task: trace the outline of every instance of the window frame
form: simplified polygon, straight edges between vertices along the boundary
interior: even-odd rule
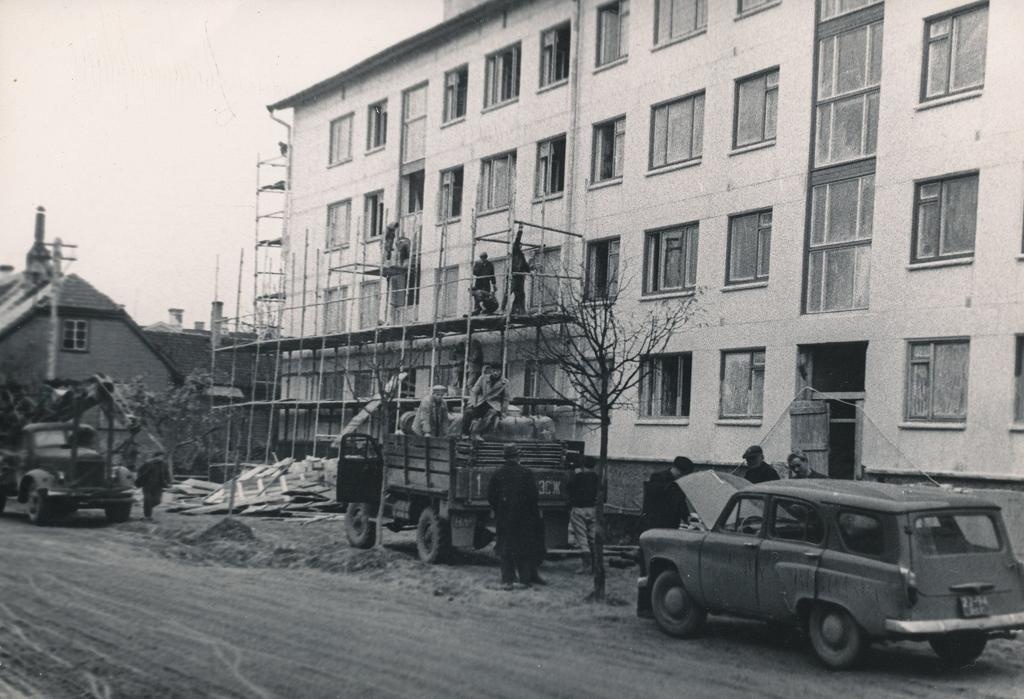
[[[745,348],[720,350],[719,407],[719,419],[763,419],[764,409],[764,394],[767,352],[765,346]],[[747,413],[725,413],[724,399],[725,376],[726,356],[731,355],[741,355],[746,354],[749,358],[747,374]],[[759,413],[752,412],[751,400],[754,382],[753,378],[758,368],[760,368],[761,378],[761,394],[760,399],[761,409]],[[756,354],[762,355],[761,363],[757,364],[754,360]]]
[[[352,202],[352,198],[347,198],[332,202],[327,205],[326,214],[327,219],[326,223],[325,250],[334,250],[346,248],[349,246],[351,238]],[[337,218],[333,216],[333,212],[343,205],[347,205],[347,214],[345,224],[345,235],[342,241],[337,241],[332,233],[332,220]],[[336,227],[336,219],[334,222]]]
[[[374,152],[384,149],[387,143],[388,119],[388,99],[384,98],[368,105],[367,112],[366,152]]]
[[[534,193],[534,200],[544,200],[558,197],[564,193],[565,187],[566,172],[565,168],[568,143],[567,134],[563,133],[537,142]],[[560,184],[558,190],[552,188],[553,172],[551,165],[555,151],[553,147],[558,142],[562,143],[560,177]],[[547,153],[543,153],[546,145]]]
[[[648,163],[648,171],[653,172],[687,163],[697,163],[702,160],[704,135],[704,115],[706,100],[706,91],[702,89],[685,95],[660,102],[652,105],[650,109]],[[690,103],[689,157],[680,160],[668,161],[669,142],[668,113],[671,107],[688,102]],[[665,163],[654,165],[655,147],[655,127],[657,111],[662,109],[666,110],[665,147]],[[697,114],[697,101],[700,97],[700,152],[696,154]]]
[[[687,419],[691,417],[693,382],[693,352],[668,352],[646,355],[642,360],[641,378],[638,384],[638,416],[642,419],[659,419],[672,420]],[[672,413],[664,413],[664,362],[675,359],[677,376],[676,395]],[[655,367],[654,362],[662,363]]]
[[[643,296],[655,296],[674,293],[689,293],[695,291],[696,287],[697,266],[699,258],[699,221],[691,221],[678,225],[648,230],[644,232],[643,272],[644,270],[642,292]],[[678,286],[666,287],[664,283],[665,271],[665,249],[664,236],[677,232],[682,232],[682,284]],[[650,254],[652,247],[656,248],[656,255]],[[692,284],[687,282],[692,270]]]
[[[862,556],[882,560],[890,560],[894,552],[889,529],[892,516],[882,512],[851,507],[841,506],[834,515],[836,532],[845,552],[855,556]],[[855,549],[850,543],[844,532],[841,522],[844,515],[850,515],[871,518],[878,522],[882,545],[882,551],[877,553]]]
[[[821,509],[809,501],[787,496],[773,496],[768,511],[766,533],[766,537],[772,541],[787,542],[799,545],[804,544],[819,547],[824,547],[827,540],[828,527],[826,519],[823,515]],[[788,503],[806,508],[818,518],[821,526],[821,535],[816,541],[805,538],[795,539],[778,536],[776,532],[778,506]],[[805,522],[805,532],[809,530]]]
[[[771,238],[774,225],[774,212],[772,206],[728,215],[727,228],[725,282],[725,286],[735,286],[768,282],[770,278]],[[732,278],[734,224],[738,219],[753,217],[757,217],[756,236],[756,262],[753,278],[736,279]],[[773,217],[767,227],[761,224],[761,218],[765,213]],[[766,264],[763,270],[761,265],[763,253],[766,259]],[[767,228],[767,236],[762,236],[762,232]],[[766,247],[767,253],[762,252]],[[763,244],[766,237],[767,243]]]
[[[627,59],[629,54],[629,34],[630,0],[615,0],[598,5],[595,10],[596,21],[595,36],[595,68],[611,65]],[[618,44],[616,56],[612,57],[603,57],[604,37],[602,29],[602,14],[614,6],[616,7]],[[626,37],[624,43],[622,35],[623,17],[626,22]],[[625,12],[621,9],[625,6]]]
[[[732,134],[732,150],[741,149],[763,144],[775,143],[777,138],[778,124],[778,114],[780,83],[780,66],[778,65],[737,78],[734,82],[734,100]],[[760,116],[761,128],[761,135],[759,139],[741,144],[738,141],[740,117],[740,90],[742,85],[759,79],[763,80],[762,107]],[[775,92],[775,107],[774,130],[770,137],[766,136],[768,117],[767,97],[769,92]],[[775,72],[775,85],[768,85],[768,77]]]
[[[480,213],[490,213],[505,210],[510,206],[516,190],[515,185],[515,180],[517,172],[517,151],[513,149],[482,158],[480,174],[481,180],[480,190],[481,196]],[[495,193],[492,188],[494,184],[493,179],[493,169],[491,164],[503,158],[508,159],[508,189],[505,203],[495,204]]]
[[[364,204],[363,210],[364,220],[362,235],[365,241],[377,240],[381,238],[386,227],[386,212],[384,198],[384,190],[381,189],[365,193],[363,198]],[[378,223],[378,229],[375,233],[372,229],[371,217],[368,212],[371,197],[376,200],[375,213]]]
[[[591,184],[609,182],[622,179],[625,165],[625,141],[626,131],[625,127],[626,115],[622,114],[593,124],[592,129],[592,147]],[[598,179],[597,175],[599,170],[599,141],[598,137],[599,131],[610,127],[611,131],[612,145],[611,158],[612,176]],[[622,156],[621,171],[615,175],[616,143],[621,136],[622,143]],[[621,123],[621,133],[617,127]]]
[[[923,18],[923,25],[921,77],[919,99],[922,104],[965,93],[978,92],[983,91],[988,57],[988,16],[986,16],[985,56],[983,61],[981,83],[957,89],[952,89],[952,80],[956,54],[954,44],[954,37],[958,19],[962,16],[984,9],[988,13],[989,0],[984,0],[966,5]],[[931,44],[944,38],[948,43],[946,54],[946,88],[944,92],[928,96],[929,62],[929,55]],[[946,19],[950,20],[950,30],[942,37],[935,39],[931,36],[931,26]]]
[[[824,10],[824,3],[833,1],[838,9],[840,0],[817,0],[819,22],[825,22],[863,10],[874,5],[881,4],[885,0],[866,0],[865,4],[848,10],[838,10],[834,13],[826,16]]]
[[[706,32],[708,23],[707,12],[707,0],[694,0],[694,8],[698,19],[703,15],[703,24],[695,23],[695,27],[682,33],[673,35],[671,26],[665,40],[659,41],[661,26],[661,11],[662,3],[674,4],[678,0],[655,0],[653,28],[653,47],[659,47],[666,46],[693,36]],[[669,9],[668,13],[670,24],[674,13]]]
[[[439,172],[439,183],[440,205],[437,218],[440,223],[457,221],[461,218],[464,187],[464,165],[459,165],[444,169]],[[458,210],[453,212],[456,207],[452,206],[457,198],[458,204]],[[446,175],[452,181],[446,182]],[[457,172],[459,177],[454,177]],[[457,197],[455,193],[458,189]]]
[[[354,112],[350,112],[329,121],[329,144],[328,167],[334,166],[350,162],[353,158],[352,144],[353,138]],[[336,125],[337,125],[347,120],[348,124],[347,153],[344,157],[336,157],[337,150],[336,131]]]
[[[618,277],[621,255],[621,236],[610,236],[599,239],[586,241],[586,260],[584,294],[584,300],[595,301],[605,299],[618,291]],[[595,281],[593,277],[595,269],[594,265],[595,261],[592,251],[597,250],[599,246],[606,246],[603,254],[605,274],[605,279],[600,294],[596,293]],[[609,259],[614,256],[615,260],[614,269],[609,263]],[[615,249],[613,254],[612,245]]]
[[[347,303],[349,300],[349,287],[346,283],[324,289],[323,319],[323,335],[347,333],[348,329],[349,315],[347,309]],[[333,330],[329,328],[331,317],[331,311],[333,307],[339,307],[338,316],[340,320],[339,327]],[[338,292],[340,297],[334,300],[330,300],[331,292]]]
[[[485,111],[512,103],[519,99],[521,88],[522,51],[521,42],[517,41],[485,55],[485,73],[483,110]],[[503,97],[495,95],[492,102],[492,94],[499,85],[503,85],[505,81],[505,72],[497,76],[496,61],[507,52],[511,52],[511,71],[515,74],[510,95]]]
[[[402,91],[401,134],[400,160],[402,165],[416,162],[424,159],[426,154],[427,120],[429,112],[428,91],[429,81],[422,81]],[[422,132],[423,136],[422,153],[415,157],[410,157],[408,152],[410,140],[409,135],[411,131],[419,122],[423,123]],[[410,107],[413,95],[421,89],[423,93],[423,106],[422,113],[417,116],[409,116]]]
[[[61,351],[75,353],[85,353],[89,352],[89,321],[86,319],[72,318],[61,318]]]
[[[444,88],[442,124],[449,124],[465,118],[468,110],[468,84],[469,64],[465,63],[445,72],[444,77]],[[450,75],[458,78],[454,85],[450,84]],[[461,98],[461,113],[458,112]]]
[[[538,86],[540,89],[552,87],[568,82],[571,68],[571,36],[572,28],[570,20],[566,20],[541,31],[540,36],[540,46],[538,66],[539,72]],[[558,78],[559,68],[561,66],[558,39],[561,30],[568,30],[567,43],[564,53],[564,75]],[[549,46],[544,42],[549,34],[554,34],[555,38],[550,47],[550,56],[547,55]]]
[[[969,411],[970,365],[970,337],[942,337],[940,338],[918,338],[906,340],[906,349],[903,416],[906,422],[917,423],[922,422],[960,424],[966,423]],[[966,368],[962,390],[964,398],[962,415],[946,416],[935,415],[936,362],[935,349],[937,345],[963,345],[966,349]],[[928,367],[928,416],[911,415],[912,385],[912,370],[914,365],[925,363],[923,359],[915,359],[913,355],[914,347],[928,344],[930,349],[927,361]]]
[[[762,539],[767,529],[766,525],[769,516],[768,499],[766,495],[753,493],[749,494],[735,494],[726,506],[711,530],[716,533]],[[756,500],[762,503],[762,521],[758,532],[754,534],[746,533],[739,530],[726,529],[725,524],[739,507],[742,500]]]
[[[968,258],[974,258],[977,241],[977,220],[980,196],[980,170],[968,170],[914,181],[914,186],[910,259],[911,264],[935,262]],[[975,191],[974,230],[971,248],[969,251],[942,254],[941,248],[946,231],[943,225],[945,221],[943,200],[948,182],[971,179],[975,179]],[[939,228],[935,256],[921,257],[918,253],[918,246],[920,238],[920,216],[922,204],[921,193],[925,186],[939,184],[939,193],[936,201],[939,211]]]

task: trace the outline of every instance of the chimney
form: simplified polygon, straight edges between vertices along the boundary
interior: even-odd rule
[[[194,330],[199,331],[204,331],[205,329],[205,322],[203,321],[194,321]]]
[[[34,241],[32,246],[26,257],[26,277],[34,284],[49,280],[52,274],[51,255],[45,244],[45,219],[46,215],[44,207],[39,206],[36,211],[35,218]]]
[[[211,345],[215,348],[219,346],[223,322],[223,302],[219,301],[213,301],[211,307],[211,317],[210,321],[211,337]]]
[[[175,308],[168,308],[169,318],[169,324],[179,329],[182,327],[183,321],[183,309]]]

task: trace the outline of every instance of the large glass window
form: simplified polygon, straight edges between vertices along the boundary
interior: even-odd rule
[[[763,412],[763,403],[765,356],[764,348],[751,350],[727,351],[722,353],[720,416],[724,418],[740,418],[761,417]]]
[[[617,293],[617,279],[619,260],[619,237],[588,243],[587,250],[587,270],[585,296],[592,299],[612,297]]]
[[[654,44],[660,45],[707,28],[707,0],[656,0],[654,38]]]
[[[644,293],[654,293],[681,290],[690,290],[695,288],[698,242],[698,224],[694,223],[679,227],[646,233],[644,261],[645,274]]]
[[[808,259],[806,311],[810,313],[868,308],[874,188],[874,174],[861,177],[818,185],[812,188],[812,215]]]
[[[912,261],[917,262],[973,255],[974,249],[978,196],[978,174],[951,177],[918,183],[916,187],[916,197]]]
[[[359,325],[361,329],[366,329],[375,327],[380,321],[380,302],[381,290],[379,281],[364,282],[360,287],[359,312]]]
[[[735,216],[730,219],[726,284],[744,283],[767,280],[769,273],[772,216],[772,212],[768,210]]]
[[[930,99],[982,87],[984,82],[986,56],[988,4],[980,6],[974,5],[945,15],[927,20],[925,28],[926,44],[922,83],[922,99]]]
[[[382,190],[364,195],[364,219],[365,237],[368,239],[378,238],[383,234],[385,214],[384,201],[384,194]]]
[[[485,87],[484,104],[485,108],[513,100],[519,96],[520,86],[520,44],[517,43],[487,56],[485,70]]]
[[[443,118],[445,123],[464,117],[466,113],[468,80],[468,66],[464,66],[448,71],[445,75],[445,84]]]
[[[440,270],[438,297],[437,318],[443,318],[457,317],[459,305],[459,267],[455,265]]]
[[[594,125],[592,180],[595,183],[622,177],[623,171],[625,126],[625,116]]]
[[[910,341],[908,355],[906,405],[906,419],[911,420],[962,422],[966,421],[969,355],[969,340],[964,340]]]
[[[774,140],[776,135],[779,69],[772,70],[738,80],[736,86],[735,125],[733,139],[733,148]]]
[[[327,217],[326,249],[346,246],[349,242],[351,217],[351,200],[346,200],[328,205]]]
[[[423,158],[425,154],[427,95],[427,85],[422,85],[403,92],[403,107],[402,162],[407,163]]]
[[[461,165],[441,172],[440,177],[441,199],[441,209],[438,217],[439,221],[449,221],[461,217],[464,169]]]
[[[541,36],[540,69],[540,75],[539,86],[543,87],[569,79],[571,33],[570,24],[566,23],[543,32]]]
[[[330,124],[329,164],[333,165],[350,160],[352,156],[351,144],[353,115],[349,114],[334,120]]]
[[[596,65],[600,66],[628,56],[629,0],[615,0],[617,1],[599,7],[597,11],[597,52]]]
[[[642,375],[640,386],[640,416],[645,417],[689,417],[690,413],[692,369],[692,356],[689,352],[676,354],[652,355],[643,360]]]
[[[877,22],[823,38],[819,43],[818,96],[815,163],[818,167],[873,155],[876,149],[879,93],[882,49],[882,22]]]
[[[964,513],[960,514],[935,512],[917,516],[914,520],[913,533],[914,553],[927,556],[946,555],[961,555],[975,553],[989,553],[998,551],[1002,548],[999,535],[992,518],[986,514]]]
[[[539,198],[562,193],[564,189],[566,142],[565,134],[538,143],[537,158],[537,168],[535,186],[535,196]]]
[[[387,139],[387,125],[388,121],[387,100],[382,100],[369,106],[367,114],[367,150],[371,150],[384,147]]]
[[[347,312],[348,290],[346,286],[325,289],[324,308],[324,333],[328,334],[345,332],[347,328]]]
[[[511,200],[515,175],[516,157],[515,151],[483,159],[481,174],[482,178],[483,210],[491,211],[507,207]]]
[[[704,92],[652,107],[651,124],[651,138],[649,166],[652,169],[700,158],[702,154],[704,110]]]

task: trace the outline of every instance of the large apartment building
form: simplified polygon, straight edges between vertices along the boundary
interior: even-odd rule
[[[285,313],[285,333],[299,336],[369,339],[366,331],[452,318],[446,335],[407,388],[421,396],[459,346],[459,320],[472,309],[469,288],[473,258],[485,249],[496,263],[500,286],[509,233],[522,221],[535,268],[552,274],[532,280],[531,309],[541,310],[544,293],[581,276],[594,288],[628,278],[621,303],[637,307],[699,295],[700,320],[674,336],[664,354],[648,358],[650,369],[633,405],[614,414],[611,444],[614,458],[644,462],[685,454],[702,463],[736,463],[747,444],[762,443],[770,461],[799,446],[835,478],[927,473],[1002,482],[1024,481],[1024,73],[1024,4],[1011,0],[632,0],[448,1],[444,22],[269,107],[273,113],[292,110],[284,275],[289,304],[319,309],[313,314]],[[325,377],[312,386],[311,362],[293,362],[292,398],[344,399],[347,385],[335,348]],[[508,330],[508,369],[514,395],[543,394],[537,373],[516,350],[536,328]],[[593,426],[553,407],[561,434],[596,441]],[[413,263],[399,277],[380,274],[399,240],[411,247]],[[498,360],[500,332],[478,334],[488,359]]]

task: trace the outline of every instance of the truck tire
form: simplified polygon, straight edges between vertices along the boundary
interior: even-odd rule
[[[426,563],[441,563],[449,560],[451,545],[451,535],[449,523],[439,517],[433,507],[428,506],[422,511],[417,524],[416,537],[417,549],[420,560]]]
[[[132,502],[120,503],[108,505],[104,507],[106,519],[108,523],[123,523],[130,519],[132,507]]]
[[[346,536],[351,546],[362,549],[369,549],[375,544],[376,536],[376,528],[372,516],[370,503],[360,502],[352,502],[347,505],[345,521]]]
[[[44,526],[48,524],[52,517],[52,503],[48,502],[46,495],[40,492],[34,481],[30,487],[28,495],[27,504],[28,517],[30,522],[39,526]]]

